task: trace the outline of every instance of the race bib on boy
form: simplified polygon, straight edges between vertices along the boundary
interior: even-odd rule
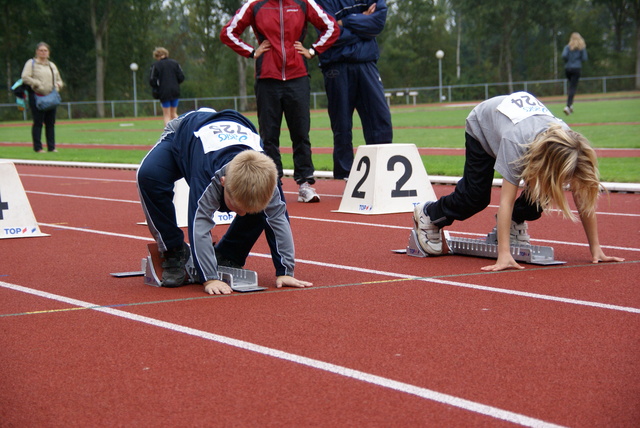
[[[219,150],[229,146],[240,144],[248,146],[254,150],[259,151],[263,151],[260,142],[260,137],[248,128],[236,122],[230,121],[220,121],[207,124],[193,134],[202,141],[204,153],[207,153]]]
[[[544,115],[554,117],[552,113],[538,100],[532,95],[526,92],[516,92],[505,98],[496,109],[506,116],[515,124],[529,117],[536,115]]]

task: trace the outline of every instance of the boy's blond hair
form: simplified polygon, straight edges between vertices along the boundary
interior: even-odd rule
[[[560,124],[552,124],[546,131],[539,134],[529,145],[527,152],[518,162],[524,167],[521,177],[524,181],[530,202],[537,203],[545,210],[553,206],[558,207],[565,218],[577,220],[573,214],[566,199],[564,191],[567,184],[573,194],[579,210],[588,216],[595,214],[597,198],[601,189],[596,154],[587,139],[577,132],[563,128]]]
[[[167,58],[169,57],[169,53],[167,49],[163,47],[156,47],[154,50],[153,55],[156,60],[158,60],[165,57]]]
[[[277,170],[274,161],[264,154],[253,150],[245,150],[239,154],[227,165],[225,183],[225,190],[231,198],[238,206],[237,208],[242,209],[249,213],[256,213],[264,210],[271,199],[277,182],[278,176]]]

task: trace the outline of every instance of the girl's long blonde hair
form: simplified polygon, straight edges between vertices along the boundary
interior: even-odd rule
[[[597,199],[601,189],[596,154],[587,139],[577,132],[563,128],[560,124],[551,124],[547,130],[541,133],[531,142],[525,155],[517,162],[524,167],[521,177],[524,181],[529,201],[538,204],[545,210],[553,206],[557,207],[562,213],[564,217],[577,221],[576,216],[572,213],[564,193],[565,187],[569,185],[569,189],[573,193],[580,212],[589,216],[595,213]]]
[[[586,44],[584,40],[581,35],[577,32],[573,32],[570,36],[570,39],[568,44],[571,51],[572,50],[582,50],[586,48]]]

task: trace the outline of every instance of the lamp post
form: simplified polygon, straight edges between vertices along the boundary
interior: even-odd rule
[[[435,55],[438,60],[439,66],[439,102],[442,102],[443,98],[442,89],[442,58],[444,57],[444,53],[442,50],[438,50]]]
[[[134,116],[136,117],[138,116],[137,111],[137,99],[136,78],[136,72],[138,69],[138,64],[134,62],[130,64],[130,68],[133,73],[133,86],[134,106]]]

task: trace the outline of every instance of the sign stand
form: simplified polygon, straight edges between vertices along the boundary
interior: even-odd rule
[[[0,161],[0,239],[9,238],[40,237],[49,235],[41,232],[21,181],[17,171],[13,162]]]
[[[425,168],[416,146],[412,144],[381,144],[377,145],[363,145],[358,147],[354,161],[338,212],[362,214],[380,214],[412,212],[416,204],[429,200],[437,199]]]

